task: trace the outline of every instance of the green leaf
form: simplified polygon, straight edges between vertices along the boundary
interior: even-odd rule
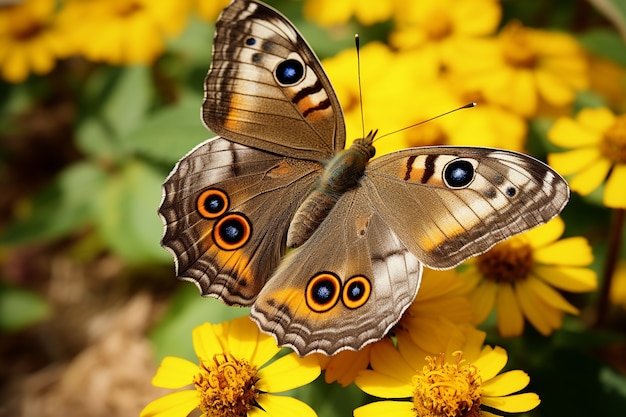
[[[156,357],[159,361],[164,357],[170,355],[189,359],[194,361],[198,359],[193,350],[191,333],[193,328],[207,321],[216,324],[249,314],[249,309],[225,305],[224,303],[214,298],[201,297],[196,287],[190,283],[182,282],[180,288],[172,298],[168,309],[162,319],[150,334],[156,349]]]
[[[51,308],[44,298],[33,292],[4,284],[0,281],[0,331],[4,332],[17,330],[42,321],[48,318],[51,313]]]
[[[597,55],[611,60],[620,65],[626,65],[626,44],[623,38],[622,38],[612,30],[602,29],[599,29],[587,32],[578,38],[581,44],[587,49]]]
[[[106,174],[93,164],[85,163],[78,163],[69,167],[64,171],[46,188],[36,195],[30,203],[29,211],[25,216],[9,226],[0,239],[0,244],[7,245],[14,245],[55,238],[70,233],[93,218],[94,210],[94,199],[106,180]]]
[[[98,201],[97,216],[97,223],[98,229],[103,239],[111,249],[132,263],[151,262],[162,262],[171,261],[171,257],[159,245],[162,234],[163,226],[157,214],[157,210],[161,197],[161,184],[163,180],[162,174],[140,161],[131,161],[122,167],[121,171],[115,174],[101,191]]]
[[[200,118],[200,110],[202,99],[200,95],[191,95],[175,105],[156,112],[139,128],[133,132],[124,139],[126,146],[137,152],[149,157],[157,161],[173,164],[195,146],[213,135],[203,125]]]
[[[77,130],[77,143],[80,149],[87,154],[99,158],[105,157],[118,159],[125,154],[124,142],[120,140],[141,125],[145,119],[153,100],[153,88],[151,84],[150,69],[144,66],[125,67],[99,82],[98,93],[91,94],[91,98],[86,98],[94,108],[85,110],[89,116],[82,121]]]

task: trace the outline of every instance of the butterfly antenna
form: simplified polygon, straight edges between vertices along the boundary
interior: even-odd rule
[[[476,107],[478,103],[472,102],[448,111],[428,119],[419,122],[391,132],[387,133],[376,138],[377,141],[382,138],[417,126],[431,121],[441,117],[460,110],[470,108]]]
[[[358,86],[359,96],[360,110],[362,126],[362,136],[360,137],[365,137],[364,130],[364,120],[363,99],[361,79],[361,74],[360,51],[360,39],[358,34],[355,34],[355,46],[357,58],[357,68]]]

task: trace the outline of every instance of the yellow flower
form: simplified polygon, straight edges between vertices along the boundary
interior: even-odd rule
[[[230,0],[193,0],[194,6],[197,11],[198,15],[203,19],[210,22],[214,22],[224,7],[225,8],[227,6]]]
[[[460,279],[454,270],[440,271],[425,269],[418,294],[412,304],[407,310],[395,329],[391,331],[401,337],[410,338],[420,347],[428,351],[436,352],[439,341],[432,337],[441,318],[453,323],[474,323],[474,315],[472,307],[466,296],[468,288],[466,281]],[[319,360],[325,372],[325,382],[330,383],[337,381],[344,387],[351,384],[359,371],[366,369],[370,360],[370,353],[373,346],[381,342],[377,342],[366,346],[358,352],[352,351],[343,351],[331,357],[319,355]]]
[[[304,385],[314,380],[320,373],[319,365],[314,357],[300,358],[293,352],[267,364],[279,351],[272,337],[261,333],[247,316],[217,325],[206,323],[193,329],[193,345],[198,358],[198,364],[177,357],[165,357],[152,382],[157,387],[176,389],[191,385],[191,389],[174,392],[152,402],[142,410],[140,417],[186,417],[193,409],[199,409],[203,416],[274,416],[291,417],[295,415],[313,417],[317,414],[306,404],[293,398],[274,394]]]
[[[626,114],[617,116],[606,108],[587,108],[580,111],[574,120],[567,118],[559,118],[548,133],[549,140],[559,146],[570,150],[563,152],[548,155],[548,162],[563,175],[571,177],[570,185],[571,189],[583,195],[588,195],[606,181],[606,185],[603,195],[603,202],[606,206],[614,208],[626,208],[626,147]]]
[[[503,28],[497,38],[477,40],[459,49],[450,64],[453,69],[464,76],[470,86],[479,90],[489,102],[500,105],[524,117],[532,117],[537,113],[541,100],[552,106],[558,107],[572,104],[576,91],[586,88],[588,83],[586,57],[576,40],[567,34],[527,28],[517,21],[512,21]]]
[[[63,32],[57,24],[56,16],[57,0],[25,0],[11,5],[0,5],[0,72],[5,80],[16,83],[25,80],[30,73],[45,74],[52,70],[58,57],[70,55],[73,51]]]
[[[369,25],[389,19],[391,17],[393,2],[392,0],[381,0],[373,2],[367,2],[360,0],[344,0],[340,1],[332,0],[305,0],[303,12],[306,18],[323,26],[329,26],[347,23],[353,15],[364,25]]]
[[[460,328],[443,324],[440,333],[448,335],[440,354],[431,355],[411,343],[403,344],[396,350],[389,339],[372,347],[371,370],[363,370],[354,381],[358,387],[368,394],[387,399],[400,399],[375,402],[358,408],[354,412],[354,417],[377,417],[383,415],[399,417],[440,417],[459,416],[472,417],[501,415],[500,412],[515,413],[532,410],[541,402],[535,393],[517,393],[528,385],[530,379],[526,373],[520,370],[513,370],[500,374],[508,359],[506,351],[499,347],[482,347],[485,333],[469,327]],[[493,412],[483,411],[483,406],[491,408]]]
[[[613,276],[613,280],[610,293],[610,299],[613,304],[620,305],[624,309],[626,309],[626,260],[619,263]]]
[[[598,284],[595,272],[585,267],[593,261],[591,249],[586,239],[582,237],[572,237],[558,240],[564,231],[564,222],[558,217],[546,224],[500,243],[484,254],[467,261],[467,269],[460,274],[475,286],[470,295],[479,323],[488,317],[495,305],[499,332],[502,336],[509,337],[522,335],[525,317],[542,335],[548,335],[561,326],[563,313],[577,314],[579,310],[571,304],[553,287],[570,292],[588,292],[594,290]]]
[[[105,62],[116,65],[149,64],[162,54],[166,37],[178,34],[186,24],[188,13],[188,1],[151,0],[66,0],[66,5],[59,16],[65,26],[71,27],[75,42],[81,53],[91,60]]]
[[[439,58],[440,62],[446,63],[457,53],[458,41],[480,37],[491,34],[496,30],[500,20],[501,12],[498,0],[442,0],[438,1],[426,0],[398,1],[394,17],[396,29],[390,35],[390,45],[402,50],[419,48],[432,50]]]

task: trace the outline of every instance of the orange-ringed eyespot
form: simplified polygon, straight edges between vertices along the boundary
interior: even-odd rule
[[[450,162],[445,166],[443,175],[445,183],[451,188],[457,189],[465,187],[473,181],[475,172],[472,163],[464,159],[457,159]]]
[[[342,300],[345,306],[350,309],[355,309],[364,305],[367,301],[371,293],[371,283],[365,276],[357,275],[348,279],[344,285],[342,293]]]
[[[252,226],[249,220],[242,213],[231,213],[224,216],[217,221],[213,228],[213,240],[218,247],[223,250],[230,251],[238,249],[244,246],[250,239],[252,232]]]
[[[221,190],[212,188],[202,192],[197,199],[197,208],[201,216],[208,219],[216,219],[225,213],[229,207],[229,202],[228,195]]]
[[[341,282],[337,276],[328,272],[322,272],[312,277],[306,287],[305,300],[308,306],[312,311],[320,313],[327,311],[333,308],[338,301],[341,291]]]

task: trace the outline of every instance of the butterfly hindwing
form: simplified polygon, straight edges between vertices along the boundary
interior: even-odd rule
[[[220,298],[229,304],[250,305],[272,273],[285,251],[286,233],[290,219],[318,175],[321,167],[318,163],[287,158],[234,143],[222,138],[214,138],[196,147],[178,163],[164,184],[164,195],[159,211],[165,225],[162,243],[174,256],[178,276],[196,282],[203,295]],[[289,200],[276,197],[280,192],[289,194]]]

